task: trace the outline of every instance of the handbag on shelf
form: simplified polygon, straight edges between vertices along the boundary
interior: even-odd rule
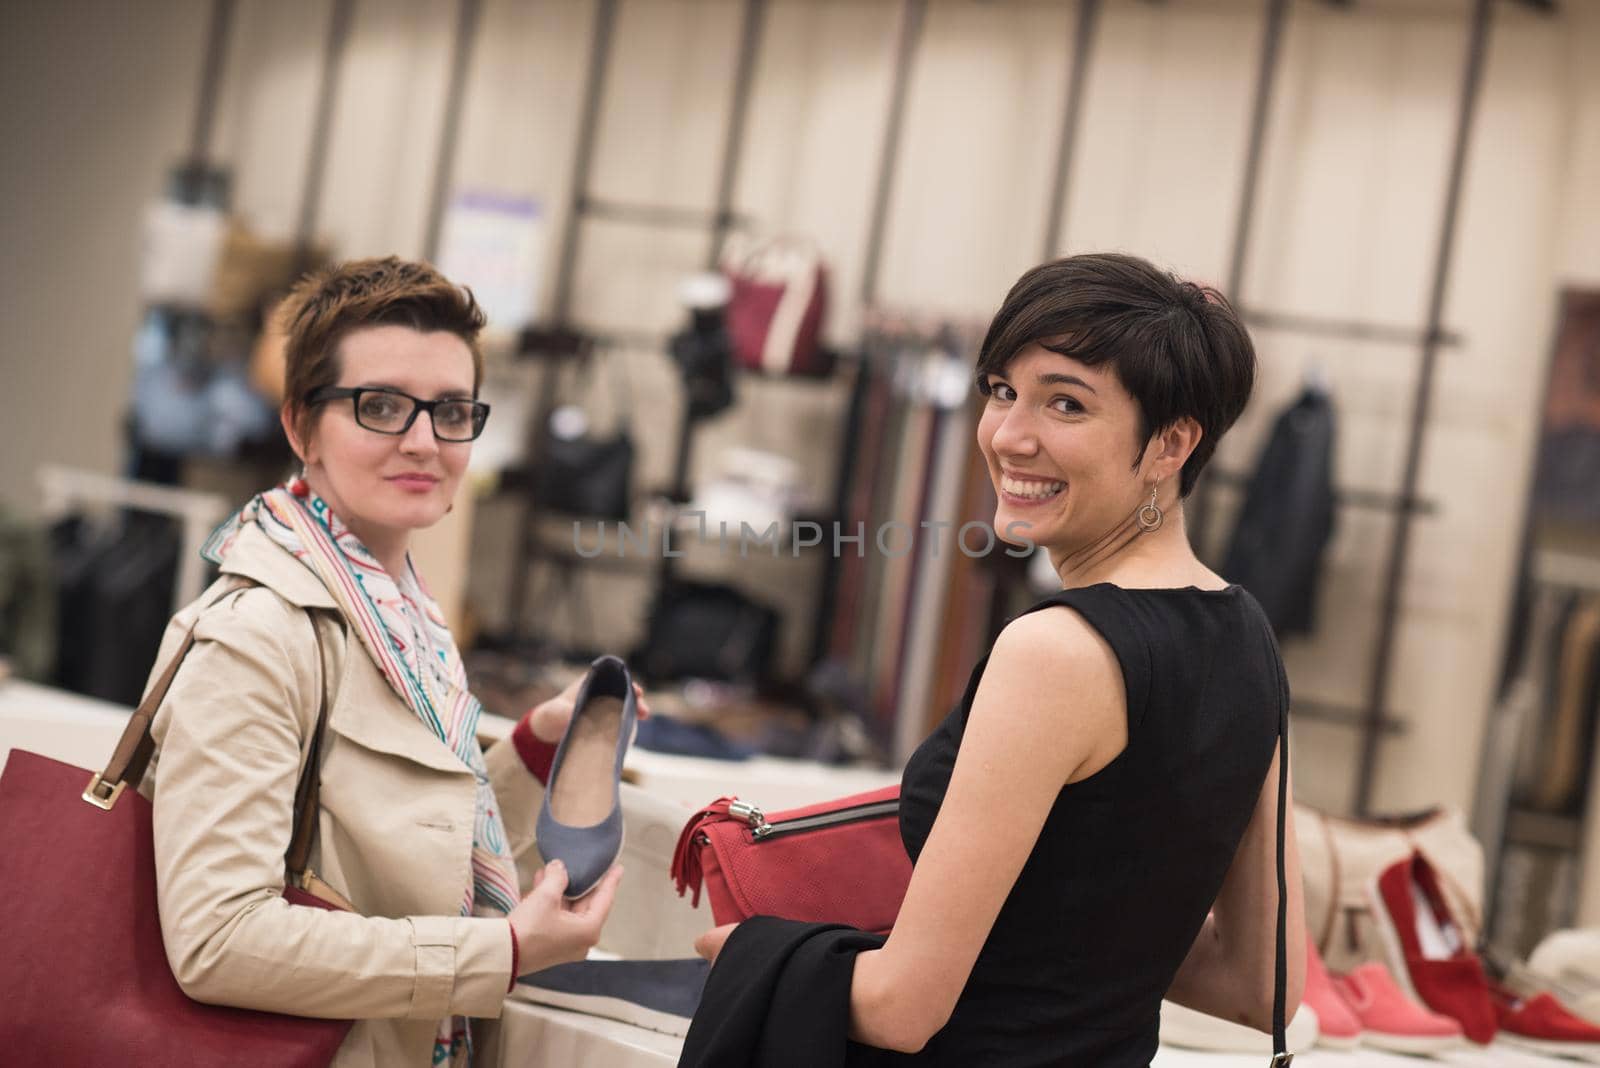
[[[533,473],[534,496],[540,509],[581,518],[627,520],[631,513],[631,483],[636,449],[628,426],[632,395],[623,375],[609,363],[616,356],[608,355],[608,375],[613,385],[615,427],[608,433],[592,431],[582,410],[569,405],[555,409],[541,432]]]
[[[1481,933],[1484,890],[1484,858],[1482,848],[1469,832],[1464,816],[1454,809],[1434,808],[1417,813],[1360,820],[1334,816],[1300,803],[1294,810],[1304,882],[1304,902],[1308,929],[1330,969],[1346,971],[1369,959],[1381,959],[1382,951],[1366,890],[1382,869],[1419,851],[1437,872],[1452,913],[1462,921],[1467,942],[1475,945]]]
[[[744,368],[769,374],[823,376],[833,371],[831,356],[821,344],[821,330],[827,304],[827,272],[815,247],[808,241],[789,238],[750,241],[737,234],[730,238],[720,267],[732,286],[725,318],[736,362]]]
[[[204,1004],[186,996],[169,967],[158,912],[151,805],[137,790],[154,751],[150,725],[194,639],[193,628],[132,716],[105,769],[98,774],[24,750],[11,750],[0,781],[0,879],[7,893],[6,967],[0,970],[0,1045],[35,1063],[55,1065],[164,1065],[295,1068],[321,1068],[331,1062],[353,1021],[302,1017]],[[314,737],[295,794],[293,835],[285,858],[288,882],[282,895],[290,904],[354,911],[350,904],[318,878],[308,864],[316,829],[320,750],[328,707],[326,673]],[[320,658],[325,643],[313,617]],[[250,583],[242,580],[227,587],[226,593]]]
[[[697,907],[703,885],[716,925],[739,922],[759,914],[809,922],[842,923],[868,932],[886,933],[893,927],[913,870],[898,830],[899,786],[895,785],[826,802],[766,815],[759,808],[735,797],[723,797],[690,817],[679,838],[670,871],[680,897],[692,890],[692,904]]]
[[[629,658],[652,681],[696,678],[760,684],[772,676],[781,618],[776,610],[729,585],[676,579],[659,590],[652,605],[644,640]]]

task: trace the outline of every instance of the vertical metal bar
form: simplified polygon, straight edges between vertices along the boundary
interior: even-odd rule
[[[927,0],[902,0],[900,25],[898,33],[887,121],[880,157],[877,183],[869,226],[861,288],[861,303],[870,306],[876,301],[888,210],[898,161],[910,77],[926,14]]]
[[[1041,262],[1053,259],[1063,244],[1062,229],[1066,197],[1082,110],[1087,69],[1098,19],[1101,0],[1079,0],[1073,40],[1073,55],[1063,108],[1061,132],[1052,180],[1049,187],[1046,224],[1039,257]]]
[[[745,0],[734,82],[713,215],[713,228],[707,263],[708,269],[714,269],[719,261],[732,222],[731,211],[742,153],[748,109],[753,84],[755,67],[765,20],[768,0]]]
[[[571,310],[572,290],[578,250],[578,239],[597,140],[599,118],[616,18],[617,0],[598,0],[594,21],[588,68],[579,121],[578,137],[571,180],[568,209],[562,232],[558,264],[553,290],[552,319],[556,325],[566,326]]]
[[[298,225],[296,230],[297,270],[305,266],[314,237],[327,161],[328,148],[336,90],[353,11],[353,0],[332,0],[327,35],[317,93],[310,148],[302,184]]]
[[[1251,121],[1237,211],[1225,293],[1241,317],[1245,314],[1242,289],[1255,210],[1282,39],[1287,20],[1289,0],[1266,0],[1266,15],[1252,104]],[[1198,555],[1208,559],[1206,536],[1214,483],[1203,473],[1184,508],[1186,528]]]
[[[213,0],[204,58],[190,141],[190,158],[196,162],[209,158],[215,122],[215,115],[235,7],[235,0]]]
[[[1491,0],[1475,0],[1468,52],[1461,93],[1419,367],[1411,408],[1405,464],[1399,493],[1402,500],[1412,500],[1417,491],[1435,373],[1467,155],[1481,87],[1491,27]],[[1355,793],[1355,806],[1359,814],[1369,813],[1374,786],[1383,712],[1392,670],[1405,571],[1410,547],[1412,512],[1403,510],[1397,514],[1384,577],[1382,609],[1374,644],[1374,664],[1363,726],[1363,740]]]
[[[1254,95],[1245,169],[1240,192],[1226,293],[1229,299],[1242,310],[1242,286],[1255,208],[1261,167],[1283,32],[1287,18],[1289,0],[1267,0],[1266,16]]]
[[[423,258],[432,262],[438,253],[445,209],[451,187],[468,71],[471,63],[481,9],[481,0],[460,0],[434,175],[424,235]]]

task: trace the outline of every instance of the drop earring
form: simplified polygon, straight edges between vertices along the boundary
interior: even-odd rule
[[[1160,530],[1164,522],[1164,512],[1156,505],[1158,483],[1152,485],[1150,501],[1139,509],[1136,515],[1136,523],[1141,532],[1147,534]]]

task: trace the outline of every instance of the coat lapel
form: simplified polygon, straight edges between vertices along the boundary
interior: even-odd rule
[[[360,641],[346,641],[342,650],[338,692],[333,695],[328,724],[332,731],[370,750],[398,756],[437,770],[471,775],[471,770],[419,719],[390,686]],[[240,575],[269,588],[289,602],[303,608],[322,608],[339,614],[338,605],[316,574],[252,524],[243,529],[220,571]]]

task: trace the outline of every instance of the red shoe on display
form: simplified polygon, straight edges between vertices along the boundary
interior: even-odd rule
[[[1346,975],[1333,977],[1333,986],[1360,1020],[1363,1045],[1392,1052],[1416,1055],[1444,1051],[1464,1044],[1462,1027],[1453,1018],[1430,1011],[1405,994],[1385,967],[1379,962],[1367,962]]]
[[[1468,945],[1441,892],[1435,871],[1420,853],[1415,854],[1384,869],[1368,889],[1376,925],[1388,955],[1392,973],[1401,986],[1416,1001],[1459,1022],[1467,1038],[1479,1045],[1491,1042],[1500,1024],[1483,964]]]
[[[1499,1016],[1500,1036],[1507,1044],[1549,1055],[1580,1058],[1592,1062],[1600,1062],[1600,1029],[1571,1013],[1551,994],[1543,992],[1524,999],[1504,987],[1494,987],[1493,992],[1495,1007]]]
[[[1321,1028],[1316,1045],[1334,1049],[1354,1049],[1362,1038],[1362,1021],[1340,995],[1313,941],[1308,937],[1303,1003],[1308,1004],[1315,1010]]]

